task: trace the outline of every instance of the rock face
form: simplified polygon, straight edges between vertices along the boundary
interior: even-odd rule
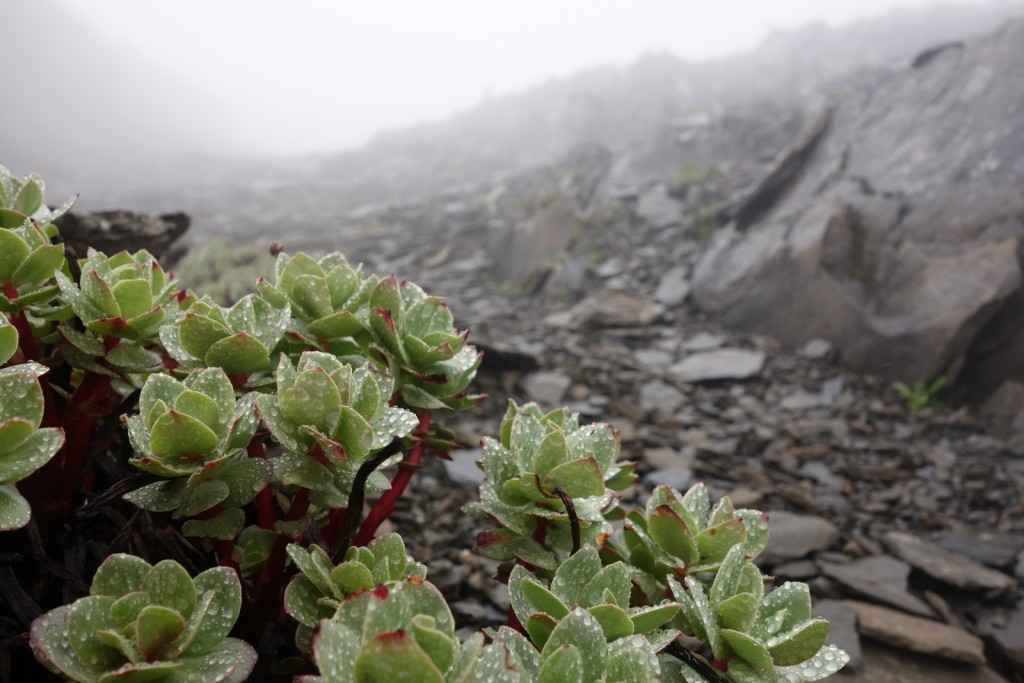
[[[826,129],[818,116],[800,138],[800,173],[793,172],[792,163],[772,166],[785,177],[760,181],[772,202],[760,195],[756,221],[747,196],[738,207],[733,227],[718,232],[694,269],[692,296],[698,305],[731,326],[772,335],[795,348],[818,336],[834,342],[844,362],[855,369],[906,381],[946,375],[953,379],[969,363],[972,377],[988,383],[969,391],[980,403],[1008,376],[1024,378],[1024,362],[1008,363],[1004,345],[985,345],[986,337],[1024,339],[1022,317],[1007,310],[1023,295],[1019,250],[1024,231],[1024,129],[1018,123],[1024,115],[1024,90],[1007,85],[1024,81],[1024,20],[958,49],[943,50],[923,64],[878,74],[872,87],[853,87],[833,105]],[[809,132],[820,135],[808,153]]]
[[[183,213],[155,215],[130,211],[117,210],[86,213],[66,213],[57,222],[61,235],[67,244],[72,247],[80,258],[85,258],[88,246],[111,255],[121,250],[134,251],[145,249],[159,260],[189,228],[190,217]]]

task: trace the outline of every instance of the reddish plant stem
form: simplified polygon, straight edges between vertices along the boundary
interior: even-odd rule
[[[424,410],[420,415],[419,424],[413,435],[419,439],[399,464],[397,473],[391,483],[391,487],[382,494],[369,513],[366,519],[360,527],[353,541],[354,546],[365,546],[371,541],[380,525],[393,511],[396,504],[411,480],[413,473],[418,467],[426,448],[426,436],[430,426],[431,414],[430,410]]]
[[[276,519],[276,514],[274,509],[272,485],[268,484],[256,496],[254,500],[257,512],[258,523],[261,528],[267,530],[273,530]],[[263,442],[258,438],[254,438],[247,447],[247,452],[250,457],[262,459],[266,460],[266,454]]]
[[[257,598],[257,618],[266,621],[276,621],[281,618],[282,593],[284,586],[284,571],[287,545],[294,539],[280,532],[277,536],[260,579],[261,586]],[[302,487],[293,499],[284,521],[289,522],[297,521],[307,513],[310,505],[310,491]]]
[[[57,457],[61,459],[61,470],[56,502],[60,510],[69,510],[73,508],[89,446],[93,429],[97,419],[95,413],[105,397],[111,383],[111,377],[86,370],[81,383],[72,396],[62,416],[66,439],[64,446]]]
[[[42,355],[25,313],[24,309],[19,309],[18,313],[11,318],[11,322],[19,334],[19,347],[21,351],[22,361],[38,361],[42,360]],[[49,383],[45,381],[40,381],[45,401],[42,427],[52,427],[58,425],[54,399]],[[11,283],[5,283],[4,288],[4,294],[10,299],[16,298],[18,294],[16,287]]]
[[[342,522],[347,512],[347,508],[336,508],[331,510],[328,516],[328,523],[325,528],[324,532],[324,536],[329,548],[333,548],[337,544],[342,528]]]

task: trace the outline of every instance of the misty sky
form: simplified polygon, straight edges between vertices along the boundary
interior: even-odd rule
[[[199,87],[238,124],[233,129],[243,147],[253,153],[292,153],[352,147],[366,142],[375,132],[436,119],[478,103],[486,94],[501,95],[591,66],[630,63],[645,51],[664,49],[687,59],[709,58],[751,49],[773,28],[790,28],[818,20],[834,24],[883,13],[892,8],[928,5],[937,0],[718,0],[697,2],[692,0],[383,0],[377,2],[333,0],[65,0],[106,38],[137,50],[143,57]]]

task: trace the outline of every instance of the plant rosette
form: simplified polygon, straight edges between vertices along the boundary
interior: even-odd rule
[[[236,401],[233,386],[222,368],[212,368],[193,372],[180,381],[165,374],[152,374],[143,386],[139,399],[140,414],[125,418],[131,444],[138,455],[130,461],[137,468],[166,478],[125,495],[127,500],[149,511],[174,511],[174,517],[193,516],[219,505],[222,509],[214,519],[187,521],[184,530],[187,534],[232,539],[245,521],[240,506],[247,503],[271,481],[271,467],[264,459],[247,457],[244,452],[260,423],[254,409],[255,395],[249,394]]]
[[[254,373],[272,371],[271,359],[283,336],[291,316],[289,306],[277,307],[254,293],[241,299],[227,310],[206,297],[196,300],[179,318],[176,325],[164,325],[160,331],[161,341],[171,357],[185,368],[192,369],[200,367],[220,367],[239,384],[256,385],[249,378]]]
[[[183,567],[170,559],[152,565],[132,555],[115,554],[107,558],[96,571],[88,596],[44,614],[32,624],[30,644],[37,658],[55,673],[79,683],[118,683],[156,680],[162,683],[193,683],[198,680],[241,683],[247,679],[256,661],[256,653],[248,643],[228,636],[241,610],[242,588],[235,571],[222,567],[206,570],[192,579]]]
[[[52,458],[64,443],[64,432],[57,428],[40,428],[45,408],[44,395],[38,379],[48,369],[34,362],[17,365],[0,368],[0,532],[24,527],[31,519],[30,505],[18,492],[15,484],[40,468]],[[13,354],[9,325],[0,325],[0,359],[5,355],[4,362]],[[15,332],[13,348],[17,348],[17,337]]]
[[[261,394],[256,402],[258,412],[274,438],[286,450],[273,458],[274,476],[283,486],[300,486],[313,492],[312,502],[322,507],[337,508],[346,507],[352,481],[359,466],[372,454],[391,444],[394,439],[408,436],[418,423],[417,416],[408,410],[388,405],[394,389],[394,378],[377,372],[368,365],[354,367],[329,354],[313,351],[302,353],[295,367],[284,354],[278,364],[276,375],[277,394]],[[376,470],[367,479],[367,491],[378,492],[390,487],[389,479]],[[392,465],[402,457],[398,452],[378,467]]]
[[[593,544],[613,530],[607,518],[615,516],[619,492],[635,479],[633,464],[616,462],[620,452],[619,436],[611,426],[603,423],[580,426],[578,416],[561,409],[546,414],[535,404],[520,406],[511,401],[501,425],[501,439],[484,438],[480,465],[486,476],[480,490],[480,501],[468,504],[465,509],[468,513],[495,521],[499,529],[481,532],[476,545],[484,555],[501,560],[517,559],[546,570],[554,570],[572,547],[573,523],[559,490],[570,500],[579,526],[580,543]]]

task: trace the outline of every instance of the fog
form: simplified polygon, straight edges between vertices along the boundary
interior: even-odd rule
[[[164,138],[175,148],[251,154],[296,154],[349,148],[365,143],[379,131],[437,119],[479,103],[483,98],[512,92],[592,66],[629,63],[648,51],[666,51],[686,59],[708,59],[754,48],[769,32],[819,21],[834,25],[902,8],[932,5],[936,0],[844,0],[838,2],[730,0],[711,3],[652,0],[645,2],[561,0],[557,3],[457,0],[363,3],[314,0],[286,3],[270,0],[7,0],[0,14],[31,26],[32,43],[19,46],[26,52],[46,51],[48,56],[22,61],[22,76],[62,104],[36,124],[51,128],[80,126],[79,116],[101,116],[104,109],[84,100],[109,99],[108,86],[137,88],[137,99],[156,98],[155,107],[137,113],[161,130],[134,125],[87,131],[116,143],[121,135]],[[69,86],[78,107],[64,107],[61,89]],[[99,72],[82,73],[85,64]]]

